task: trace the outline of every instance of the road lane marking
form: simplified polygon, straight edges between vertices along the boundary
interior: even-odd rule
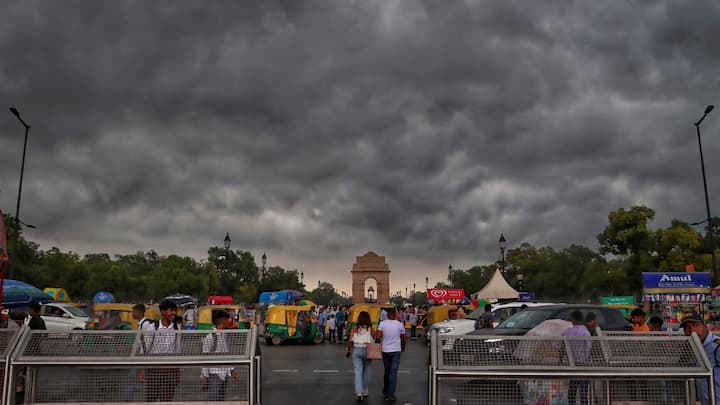
[[[299,370],[295,369],[275,369],[271,371],[277,373],[295,373]]]
[[[338,373],[341,371],[339,370],[313,370],[314,373]]]

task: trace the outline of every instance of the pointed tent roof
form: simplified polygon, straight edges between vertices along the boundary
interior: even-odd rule
[[[500,269],[497,269],[488,283],[480,290],[472,295],[475,299],[485,299],[490,300],[519,298],[518,292],[510,286],[501,273]]]

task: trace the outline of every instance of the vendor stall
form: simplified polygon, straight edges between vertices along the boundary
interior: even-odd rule
[[[675,328],[679,326],[683,313],[694,311],[709,319],[708,303],[710,299],[711,289],[710,274],[703,272],[671,273],[663,272],[643,272],[643,301],[651,305],[651,313],[662,314],[665,326]]]

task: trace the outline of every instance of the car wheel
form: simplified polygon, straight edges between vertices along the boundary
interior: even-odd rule
[[[272,344],[275,345],[279,345],[281,344],[283,340],[282,337],[278,336],[273,336],[271,339]]]

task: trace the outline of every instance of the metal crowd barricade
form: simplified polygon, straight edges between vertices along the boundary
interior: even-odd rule
[[[260,359],[256,328],[251,330],[189,331],[164,330],[158,331],[74,331],[62,333],[24,329],[10,358],[10,367],[6,382],[10,387],[20,380],[25,380],[24,395],[15,395],[6,389],[9,395],[2,405],[19,404],[82,404],[141,403],[156,402],[193,404],[212,402],[255,405],[260,403]],[[209,378],[207,384],[202,376],[205,372]]]
[[[697,336],[668,335],[579,337],[556,337],[449,335],[432,334],[431,340],[428,391],[430,405],[451,404],[568,404],[572,390],[579,404],[584,394],[589,404],[626,405],[695,404],[695,380],[702,380],[709,386],[710,404],[714,404],[713,370]]]
[[[2,363],[2,403],[6,403],[6,392],[10,390],[14,391],[14,386],[10,385],[7,380],[10,373],[10,365],[8,361],[9,356],[16,344],[21,330],[19,329],[0,329],[0,353],[2,353],[2,357],[0,360]]]

